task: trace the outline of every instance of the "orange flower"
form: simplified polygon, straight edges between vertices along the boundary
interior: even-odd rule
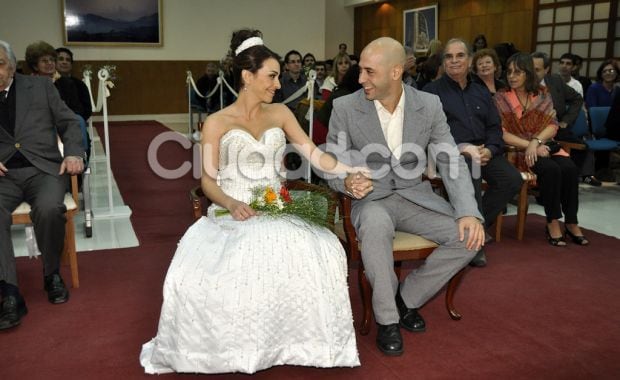
[[[267,187],[265,191],[264,198],[266,204],[271,204],[275,202],[277,198],[277,194],[274,191],[272,187]]]

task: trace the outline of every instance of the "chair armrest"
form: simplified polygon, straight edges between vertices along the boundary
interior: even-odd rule
[[[202,217],[203,203],[203,199],[205,207],[209,207],[213,202],[207,198],[200,186],[196,186],[190,190],[190,200],[192,204],[194,220],[198,220]]]
[[[339,194],[341,217],[343,225],[344,232],[346,237],[347,251],[349,254],[351,260],[361,260],[358,242],[355,229],[352,223],[351,216],[351,209],[352,201],[350,197],[344,194]]]
[[[587,150],[587,145],[580,143],[571,142],[563,141],[557,141],[566,152],[570,154],[571,149],[578,150]]]

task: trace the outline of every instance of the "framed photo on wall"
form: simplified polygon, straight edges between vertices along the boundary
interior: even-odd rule
[[[411,9],[403,11],[404,23],[404,32],[403,45],[412,47],[416,53],[426,52],[429,46],[431,40],[438,38],[438,8],[436,4],[434,5]]]
[[[162,46],[162,4],[161,0],[72,0],[62,0],[62,21],[64,41],[65,45],[108,45],[131,46]]]

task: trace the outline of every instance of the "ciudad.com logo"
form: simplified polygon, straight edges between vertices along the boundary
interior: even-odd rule
[[[313,152],[310,158],[313,163],[312,170],[317,176],[326,180],[345,177],[347,173],[330,173],[329,168],[321,168],[318,157],[321,152],[327,152],[340,161],[352,167],[367,167],[370,171],[373,179],[381,179],[388,175],[396,176],[404,180],[412,180],[424,175],[432,178],[439,174],[457,179],[461,170],[466,170],[468,175],[480,179],[481,171],[480,164],[474,161],[471,165],[471,173],[462,160],[458,147],[447,143],[429,144],[426,149],[416,144],[407,143],[394,150],[399,153],[398,158],[384,144],[368,144],[360,150],[353,150],[349,148],[344,134],[337,139],[337,143],[327,143],[319,147],[320,151],[304,146],[283,143],[276,147],[257,144],[248,144],[240,148],[234,144],[229,144],[223,147],[224,151],[216,154],[222,161],[216,169],[212,159],[214,147],[209,144],[192,143],[186,136],[172,131],[168,131],[160,134],[153,139],[148,147],[147,156],[148,163],[152,171],[161,178],[174,180],[183,177],[191,172],[194,179],[199,179],[203,172],[217,172],[220,177],[241,175],[251,179],[259,179],[265,176],[271,176],[274,171],[285,174],[288,180],[307,178],[309,161],[297,152]],[[177,144],[187,150],[191,150],[192,161],[184,161],[174,168],[165,167],[159,160],[160,148],[165,144]]]

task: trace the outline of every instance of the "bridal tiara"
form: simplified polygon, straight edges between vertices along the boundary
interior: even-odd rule
[[[238,55],[245,50],[251,47],[264,44],[262,38],[258,37],[250,37],[242,42],[239,46],[235,51],[235,55]]]

